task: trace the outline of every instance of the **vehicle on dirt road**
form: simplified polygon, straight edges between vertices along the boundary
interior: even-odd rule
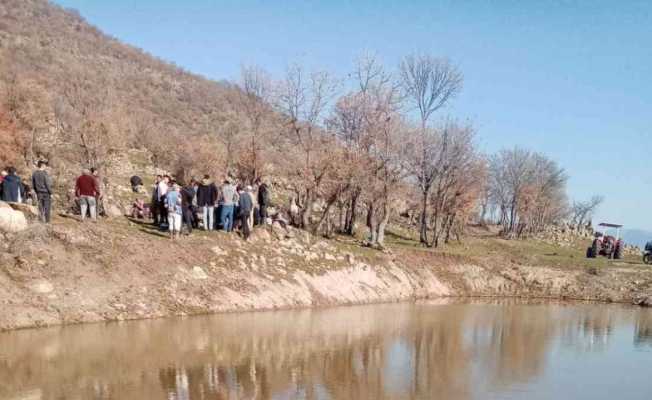
[[[593,241],[591,246],[587,248],[587,258],[595,258],[599,256],[603,256],[612,259],[623,259],[624,243],[620,237],[620,233],[621,225],[606,223],[601,223],[597,226],[602,229],[595,232]],[[615,235],[611,234],[615,229]]]
[[[652,264],[652,242],[647,242],[645,246],[643,257],[643,262],[646,264]]]

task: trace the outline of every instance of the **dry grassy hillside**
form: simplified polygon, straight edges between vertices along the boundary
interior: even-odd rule
[[[238,119],[230,108],[228,97],[234,90],[227,84],[217,83],[189,73],[109,37],[84,21],[76,12],[65,10],[44,0],[1,0],[0,5],[0,95],[2,106],[0,113],[0,154],[10,153],[13,131],[7,124],[14,124],[20,135],[19,146],[26,157],[4,155],[3,162],[14,162],[23,167],[38,158],[49,158],[56,164],[78,162],[102,164],[107,154],[127,148],[146,147],[162,158],[172,151],[163,151],[183,136],[185,142],[196,143],[208,140],[205,134],[218,132],[230,120]],[[171,155],[168,160],[158,160],[169,164],[175,161]]]

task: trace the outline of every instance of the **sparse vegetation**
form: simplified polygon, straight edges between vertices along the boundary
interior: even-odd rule
[[[299,211],[293,223],[318,235],[352,234],[366,226],[365,244],[382,249],[387,226],[394,222],[417,229],[422,246],[435,247],[461,237],[468,222],[490,216],[485,212],[490,203],[506,237],[524,237],[541,230],[544,225],[566,216],[565,171],[544,155],[521,149],[506,150],[488,158],[478,152],[474,126],[449,118],[442,120],[436,115],[462,91],[463,75],[451,61],[427,55],[409,55],[394,69],[386,67],[377,56],[367,55],[357,60],[348,79],[340,79],[324,71],[310,71],[293,63],[283,78],[275,79],[258,66],[243,66],[240,82],[215,82],[189,73],[109,37],[83,21],[79,15],[40,0],[7,0],[0,4],[3,23],[0,27],[0,162],[16,164],[26,172],[38,159],[48,159],[60,178],[84,166],[108,167],[110,158],[128,149],[145,148],[152,156],[152,162],[184,179],[208,172],[215,176],[230,174],[250,183],[261,175],[275,181],[285,209],[294,201]],[[68,177],[60,179],[59,190],[64,190]]]

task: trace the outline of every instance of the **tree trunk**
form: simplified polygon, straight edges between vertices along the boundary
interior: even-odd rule
[[[367,213],[366,224],[369,231],[369,235],[368,240],[369,244],[372,245],[376,242],[376,236],[375,215],[375,211],[374,207],[373,202],[368,203]]]
[[[359,198],[360,192],[359,190],[355,190],[351,195],[350,204],[346,215],[346,219],[344,232],[348,235],[353,235],[355,231],[355,226],[357,214],[356,212],[357,206],[357,202]]]
[[[424,190],[422,193],[421,215],[420,226],[420,243],[427,245],[428,244],[427,229],[427,213],[428,191]]]
[[[385,204],[383,208],[384,209],[384,213],[383,217],[378,224],[377,231],[377,235],[376,239],[377,243],[380,247],[384,246],[385,233],[385,229],[389,221],[389,214],[387,205]]]
[[[314,200],[312,192],[309,188],[306,193],[304,204],[301,210],[301,228],[306,229],[310,226],[310,218],[313,206]]]

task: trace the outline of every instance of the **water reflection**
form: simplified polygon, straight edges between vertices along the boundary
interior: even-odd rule
[[[552,356],[559,363],[560,354],[599,354],[608,352],[618,331],[630,336],[630,346],[652,346],[652,312],[645,310],[594,305],[504,304],[400,304],[270,313],[255,313],[23,331],[0,334],[0,399],[176,399],[180,400],[225,399],[462,399],[488,398],[545,381]],[[651,353],[643,353],[652,363]]]

